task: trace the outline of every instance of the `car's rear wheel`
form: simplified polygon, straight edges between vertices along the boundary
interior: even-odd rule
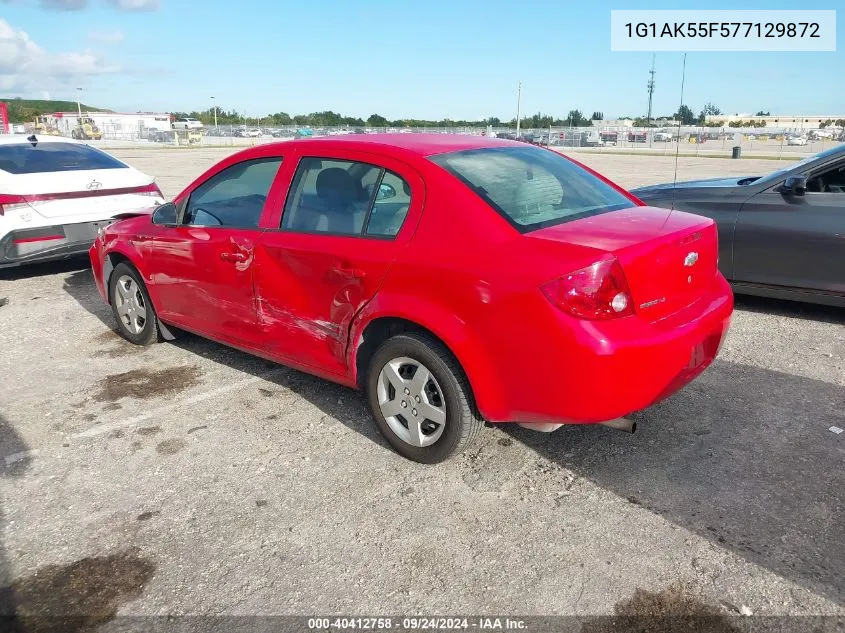
[[[367,399],[379,430],[395,450],[405,457],[421,463],[438,463],[466,449],[484,424],[475,407],[468,381],[460,365],[445,346],[432,336],[422,333],[408,332],[391,337],[380,345],[370,361],[366,381]]]
[[[129,341],[138,345],[148,345],[156,341],[158,337],[157,319],[145,285],[136,269],[127,263],[123,262],[115,266],[110,278],[109,298],[114,316],[118,324],[118,332]]]

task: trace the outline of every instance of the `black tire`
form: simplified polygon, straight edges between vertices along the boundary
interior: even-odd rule
[[[365,385],[367,401],[380,432],[397,452],[408,459],[425,464],[439,463],[467,449],[484,425],[475,405],[469,383],[463,370],[452,354],[439,340],[425,333],[407,332],[392,337],[383,342],[374,353],[368,366]],[[389,361],[406,356],[424,365],[435,379],[442,393],[446,415],[441,436],[430,446],[413,446],[402,439],[390,428],[380,408],[378,394],[379,375]]]
[[[109,299],[119,334],[132,343],[137,345],[146,346],[156,342],[159,336],[157,317],[145,285],[138,271],[132,266],[125,262],[121,262],[113,270],[109,280]],[[145,310],[143,326],[138,332],[131,330],[119,312],[119,300],[116,296],[119,281],[127,277],[131,278],[137,285],[137,289],[142,301],[137,301],[139,307]]]

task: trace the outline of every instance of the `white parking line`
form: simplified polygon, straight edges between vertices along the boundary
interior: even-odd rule
[[[178,400],[171,403],[124,420],[107,424],[99,425],[70,436],[76,438],[86,438],[95,437],[116,430],[133,426],[181,406],[195,404],[244,387],[250,384],[262,381],[285,371],[285,367],[278,367],[262,374],[217,388],[182,400]]]

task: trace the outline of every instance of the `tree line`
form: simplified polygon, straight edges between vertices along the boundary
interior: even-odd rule
[[[330,110],[305,114],[291,115],[285,112],[277,112],[260,117],[248,116],[236,110],[217,109],[216,118],[217,125],[244,125],[330,127],[406,127],[410,128],[423,127],[485,127],[489,125],[496,127],[516,127],[516,117],[505,121],[496,116],[478,120],[461,120],[445,119],[437,120],[415,119],[391,119],[376,113],[365,118],[346,116]],[[596,111],[588,119],[578,108],[570,111],[565,118],[556,117],[548,114],[538,113],[520,118],[520,126],[524,128],[573,127],[591,126],[592,122],[603,119],[603,113]],[[172,112],[175,118],[192,118],[200,120],[204,125],[213,125],[215,121],[214,108],[203,111],[183,112]]]
[[[0,96],[0,102],[6,102],[8,106],[8,112],[9,122],[14,123],[22,123],[33,122],[36,117],[47,114],[52,114],[56,112],[77,112],[77,103],[73,101],[49,100],[27,100],[20,98],[13,98],[7,99]],[[82,111],[99,112],[108,111],[82,104],[81,106]]]
[[[516,118],[504,119],[493,117],[477,120],[466,120],[390,119],[375,112],[366,118],[348,116],[329,110],[304,114],[291,115],[285,112],[278,112],[259,117],[249,117],[235,109],[225,110],[217,108],[217,125],[260,125],[269,126],[411,128],[428,127],[451,128],[516,127]],[[766,123],[762,119],[743,122],[714,119],[707,121],[708,116],[716,117],[724,113],[714,104],[707,101],[697,116],[690,106],[681,105],[678,110],[670,115],[651,118],[625,116],[620,119],[632,120],[635,127],[654,127],[665,126],[669,120],[680,121],[684,126],[696,125],[715,128],[764,127]],[[59,111],[76,111],[77,103],[69,101],[26,100],[20,98],[0,99],[8,102],[9,121],[13,123],[23,123],[32,121],[38,116]],[[527,129],[544,129],[550,127],[587,127],[604,119],[604,112],[594,111],[588,118],[580,109],[573,109],[563,118],[539,112],[520,117],[520,127]],[[174,118],[196,118],[208,126],[214,125],[214,108],[202,111],[172,112]],[[845,127],[845,119],[830,119],[822,123],[821,127],[834,126]],[[82,111],[110,111],[82,104]],[[770,116],[770,112],[761,110],[754,115],[761,117]]]

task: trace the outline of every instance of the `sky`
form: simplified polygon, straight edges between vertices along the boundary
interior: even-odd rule
[[[541,113],[563,117],[577,107],[587,116],[599,110],[608,118],[645,115],[651,52],[610,52],[610,9],[697,9],[701,2],[647,0],[639,3],[559,0],[429,0],[422,2],[375,0],[243,0],[237,3],[217,0],[0,0],[0,97],[75,99],[81,86],[83,104],[123,111],[201,111],[215,105],[254,116],[283,111],[292,115],[327,110],[364,118],[376,112],[388,118],[477,119],[496,116],[506,121],[516,116],[518,82],[522,82],[522,114]],[[691,53],[687,56],[684,102],[697,113],[707,101],[727,113],[845,115],[844,17],[837,16],[838,52],[749,53]],[[654,114],[672,114],[680,103],[682,52],[663,52],[656,55]],[[739,7],[731,1],[709,0],[706,9],[795,9],[795,2],[748,0]],[[842,9],[838,0],[812,3],[811,9]]]

